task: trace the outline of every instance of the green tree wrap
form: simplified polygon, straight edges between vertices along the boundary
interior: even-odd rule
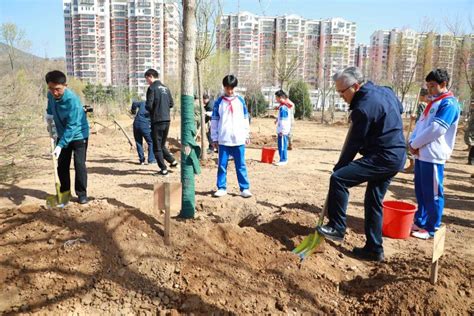
[[[196,129],[194,115],[194,96],[182,95],[181,98],[181,171],[182,193],[182,206],[179,217],[184,218],[193,218],[195,214],[195,174],[200,174],[200,167],[199,160],[201,148],[195,143]],[[189,151],[188,155],[185,153]]]

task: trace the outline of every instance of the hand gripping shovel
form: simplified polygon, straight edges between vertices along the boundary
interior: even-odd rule
[[[302,262],[306,258],[310,256],[318,247],[322,242],[324,240],[324,236],[320,235],[315,229],[315,232],[308,235],[292,252],[298,255]],[[329,192],[326,197],[325,202],[318,221],[317,226],[322,226],[324,218],[326,216],[328,204]],[[345,150],[351,133],[352,127],[352,122],[349,127],[343,147],[341,153]]]
[[[61,208],[65,206],[69,202],[71,195],[70,191],[60,192],[60,183],[57,168],[57,160],[53,153],[55,148],[55,140],[50,132],[51,140],[51,153],[53,164],[56,195],[49,195],[46,199],[46,204],[48,208],[60,207]]]

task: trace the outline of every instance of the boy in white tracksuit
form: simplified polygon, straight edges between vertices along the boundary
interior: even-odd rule
[[[417,122],[409,141],[409,150],[415,157],[415,191],[418,205],[418,209],[415,215],[415,222],[412,228],[412,236],[422,239],[428,239],[433,237],[436,229],[440,226],[444,207],[443,178],[445,162],[450,156],[454,148],[456,133],[460,115],[460,107],[455,97],[446,89],[450,79],[447,70],[437,69],[430,72],[426,78],[427,86],[432,100],[427,106]]]
[[[233,90],[237,86],[238,82],[237,78],[231,74],[223,78],[223,83],[225,95],[217,99],[214,105],[211,120],[211,136],[214,148],[218,147],[218,162],[217,185],[218,190],[214,194],[215,197],[221,197],[227,194],[227,186],[226,179],[229,156],[232,156],[234,159],[241,196],[247,198],[252,196],[249,187],[250,187],[245,160],[245,145],[249,143],[249,114],[244,99],[240,96],[235,95]]]
[[[288,152],[289,136],[291,129],[291,111],[292,103],[290,103],[286,94],[283,90],[280,90],[275,93],[276,99],[280,104],[278,107],[278,114],[276,123],[277,125],[278,147],[279,155],[281,160],[275,165],[280,166],[286,165],[288,161]]]

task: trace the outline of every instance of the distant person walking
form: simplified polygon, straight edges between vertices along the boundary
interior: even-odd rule
[[[146,103],[143,101],[133,101],[131,109],[131,113],[135,115],[133,126],[133,132],[140,164],[147,164],[156,163],[153,148],[153,143],[151,135],[151,127],[150,114],[146,108]],[[143,145],[143,140],[144,138],[148,146],[148,156],[146,162],[145,159]]]
[[[291,131],[291,126],[292,122],[291,115],[292,108],[294,104],[289,100],[287,94],[283,90],[279,90],[275,93],[276,101],[279,103],[276,123],[277,127],[278,150],[280,158],[279,162],[276,163],[277,166],[285,166],[288,162],[288,157],[289,135]]]
[[[162,175],[167,175],[168,173],[167,165],[165,163],[165,159],[170,165],[170,167],[177,167],[178,163],[168,150],[166,146],[166,143],[170,126],[170,110],[174,104],[170,90],[158,79],[159,75],[157,71],[153,69],[148,69],[144,75],[149,87],[147,91],[146,102],[146,110],[148,110],[150,114],[152,135],[154,154],[160,169],[159,174]]]

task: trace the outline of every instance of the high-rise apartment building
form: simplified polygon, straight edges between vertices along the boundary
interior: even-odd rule
[[[167,0],[63,0],[65,24],[66,54],[67,70],[68,74],[93,83],[106,85],[127,86],[143,94],[147,86],[143,75],[147,68],[156,68],[162,76],[170,76],[178,74],[179,54],[178,47],[179,35],[179,16],[176,2]]]
[[[368,78],[369,74],[370,58],[370,50],[368,45],[362,44],[358,44],[355,50],[355,60],[354,65],[358,67],[362,72],[363,73],[365,78]]]
[[[241,77],[259,80],[262,85],[278,84],[278,69],[291,68],[296,67],[292,79],[303,79],[314,87],[321,84],[320,78],[325,75],[328,80],[335,71],[354,64],[355,52],[355,39],[356,27],[355,23],[339,18],[324,20],[312,20],[293,15],[275,17],[259,16],[246,12],[223,16],[217,30],[217,48],[230,53],[230,71]]]

